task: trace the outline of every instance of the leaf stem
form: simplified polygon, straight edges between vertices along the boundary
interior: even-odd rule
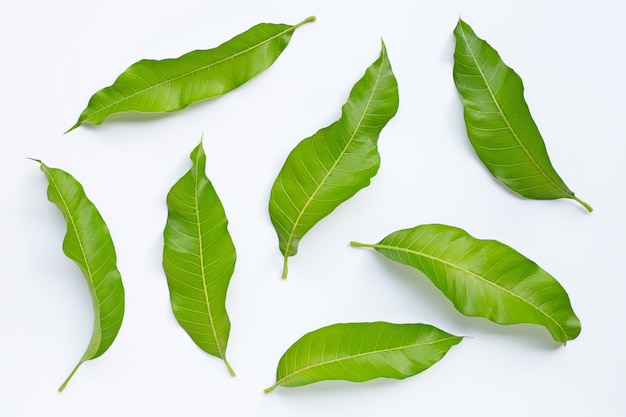
[[[366,247],[373,248],[377,245],[375,244],[370,244],[353,241],[351,241],[350,244],[351,246],[360,247]]]
[[[271,392],[278,387],[279,383],[278,382],[273,385],[269,387],[264,390],[264,393],[267,394]]]
[[[224,356],[223,360],[231,376],[234,377],[236,376],[236,374],[232,367],[231,367],[229,363]]]
[[[84,361],[82,359],[74,368],[70,374],[59,388],[58,391],[58,392],[62,392],[65,388],[77,370]]]
[[[288,256],[285,252],[283,265],[282,278],[285,279],[286,279],[288,274]]]
[[[579,203],[585,207],[588,211],[588,212],[592,212],[593,210],[593,208],[588,204],[574,195],[573,194],[572,198]]]
[[[316,16],[309,16],[309,17],[297,24],[292,27],[295,29],[307,23],[316,21]]]

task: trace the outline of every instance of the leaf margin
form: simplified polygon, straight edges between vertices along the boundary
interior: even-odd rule
[[[222,360],[231,376],[236,376],[235,372],[226,357],[226,349],[230,333],[230,321],[225,304],[229,284],[234,272],[237,255],[236,250],[228,229],[228,222],[223,205],[212,183],[206,174],[206,155],[204,151],[202,137],[199,144],[194,148],[189,156],[193,165],[181,176],[171,188],[166,197],[168,212],[166,226],[163,232],[164,239],[163,256],[162,262],[168,285],[172,310],[179,325],[199,348],[205,352]],[[224,216],[218,220],[219,225],[212,224],[211,228],[220,227],[222,234],[220,243],[226,244],[231,261],[226,267],[224,299],[217,300],[224,303],[222,311],[214,313],[211,305],[204,261],[202,254],[198,256],[202,259],[198,268],[201,269],[202,288],[209,318],[211,336],[218,352],[212,352],[202,346],[192,335],[177,313],[177,308],[186,309],[175,304],[174,298],[173,281],[179,281],[180,275],[175,278],[172,269],[181,269],[179,265],[167,260],[169,255],[168,240],[175,233],[182,233],[173,228],[172,222],[180,221],[183,215],[176,218],[173,212],[181,213],[181,204],[173,202],[174,195],[188,191],[183,189],[186,180],[189,176],[193,177],[195,211],[198,236],[186,236],[192,239],[198,239],[200,247],[198,251],[203,252],[206,248],[202,243],[205,232],[202,228],[202,215],[198,207],[201,199],[213,198],[215,212],[209,214]],[[215,317],[222,313],[226,328],[225,335],[219,335],[214,323]],[[209,242],[209,246],[216,243],[218,239]],[[190,275],[192,271],[184,271]]]
[[[369,186],[372,178],[375,177],[380,167],[380,157],[377,144],[380,134],[389,121],[396,115],[399,104],[398,84],[390,62],[384,40],[381,37],[381,48],[378,58],[368,66],[364,73],[355,83],[349,92],[347,100],[341,107],[341,116],[329,125],[319,129],[312,135],[302,140],[290,151],[271,188],[269,206],[270,218],[279,238],[279,246],[283,256],[283,263],[282,278],[286,280],[288,273],[288,257],[296,255],[299,242],[313,226],[330,214],[338,207],[362,189]],[[312,194],[307,196],[306,202],[302,208],[298,208],[296,219],[292,222],[286,242],[283,249],[283,239],[279,231],[282,226],[275,218],[273,207],[279,205],[274,203],[275,190],[279,181],[282,183],[283,172],[288,169],[293,170],[292,160],[296,158],[296,152],[307,145],[315,146],[315,142],[336,146],[338,144],[323,138],[324,134],[345,125],[351,129],[351,138],[348,140],[338,158],[332,162],[326,173],[316,186]],[[372,171],[371,174],[361,175],[359,184],[347,184],[352,188],[347,192],[349,197],[343,198],[324,214],[313,222],[299,237],[296,230],[302,225],[301,220],[309,206],[331,177],[336,171],[346,152],[357,140],[359,129],[372,128],[363,124],[365,116],[370,108],[379,83],[383,83],[382,76],[388,77],[393,100],[385,121],[379,124],[378,131],[372,134],[363,133],[362,136],[368,136],[373,145],[366,155],[373,153],[377,161],[369,166],[360,166],[353,171]],[[369,98],[356,126],[349,126],[350,120],[354,116],[347,110],[361,99],[358,95],[360,89],[366,89]],[[376,82],[372,87],[366,84],[367,78],[377,65],[379,67]],[[286,199],[290,201],[292,196],[285,192]],[[308,166],[303,166],[304,170],[310,175]],[[288,217],[281,208],[280,211],[281,216]],[[298,187],[303,187],[300,182],[296,180]],[[322,161],[318,158],[318,162],[323,165]],[[346,183],[340,185],[346,187]]]
[[[129,70],[138,65],[142,65],[146,62],[152,62],[157,64],[164,61],[175,61],[198,52],[210,52],[218,49],[241,36],[248,33],[257,27],[265,24],[276,25],[280,24],[266,23],[259,23],[236,35],[230,39],[213,48],[201,50],[194,50],[186,53],[175,58],[155,59],[142,59],[132,64],[116,77],[115,81],[109,86],[101,88],[91,95],[87,105],[80,115],[76,123],[63,133],[66,134],[81,126],[85,121],[93,125],[99,125],[103,123],[105,119],[112,115],[117,113],[133,111],[143,113],[144,111],[133,109],[129,109],[121,111],[115,111],[106,115],[100,121],[92,121],[88,120],[90,116],[87,112],[91,106],[92,102],[99,94],[112,91],[117,92],[114,88],[120,78],[129,74]],[[223,93],[211,95],[200,99],[190,101],[173,109],[157,111],[150,111],[148,112],[154,114],[163,113],[168,113],[181,110],[194,103],[201,101],[209,100],[225,94],[233,90],[228,90]],[[316,20],[316,16],[310,16],[295,25],[288,25],[288,29],[280,33],[281,36],[287,33],[293,34],[297,28],[305,24]],[[273,64],[273,61],[270,65],[252,76],[241,84],[235,86],[234,89],[244,84],[264,71]],[[216,63],[210,63],[204,66],[208,68]],[[180,79],[189,74],[187,74],[179,77]],[[282,54],[281,50],[276,57]],[[266,40],[261,44],[269,42]],[[251,50],[249,47],[246,51]],[[272,39],[279,37],[275,36]],[[233,58],[234,56],[228,57]]]
[[[379,242],[374,244],[352,241],[350,246],[372,248],[390,260],[408,266],[421,272],[447,298],[460,313],[469,317],[483,318],[501,325],[528,324],[544,327],[551,335],[556,342],[566,344],[568,340],[573,340],[579,336],[581,329],[581,324],[572,307],[569,295],[559,281],[533,261],[508,245],[493,239],[480,239],[473,236],[464,230],[458,227],[435,223],[419,225],[411,228],[397,230],[387,235]],[[511,293],[540,312],[556,324],[562,331],[561,335],[557,334],[549,327],[539,322],[524,321],[510,322],[502,322],[480,315],[470,314],[464,311],[457,305],[457,301],[449,296],[435,281],[427,272],[415,265],[392,257],[383,250],[411,252],[410,248],[401,248],[381,243],[387,240],[391,240],[406,233],[403,239],[411,233],[420,228],[430,228],[441,227],[447,229],[442,232],[456,232],[460,236],[469,240],[476,244],[496,244],[502,249],[527,262],[545,275],[543,278],[551,280],[551,284],[562,291],[562,301],[566,303],[570,313],[568,319],[563,321],[570,326],[571,333],[567,331],[561,323],[530,302],[506,288],[502,287],[507,293]],[[495,287],[497,284],[469,270],[471,275]],[[439,260],[433,255],[415,253],[417,257],[422,255],[432,261]],[[450,262],[444,261],[441,262],[458,269],[463,269]],[[432,238],[429,243],[433,242],[436,238]],[[410,243],[415,243],[417,238]]]
[[[540,200],[566,198],[572,199],[580,204],[589,212],[594,211],[591,206],[577,196],[567,186],[551,163],[543,138],[531,114],[523,94],[524,90],[523,81],[516,71],[505,63],[496,49],[483,39],[477,36],[472,27],[459,17],[458,22],[454,30],[455,40],[453,77],[457,89],[462,99],[464,116],[468,137],[472,146],[476,152],[478,158],[496,179],[510,190],[519,195],[531,199]],[[514,188],[510,183],[525,178],[512,178],[506,179],[498,175],[490,164],[485,161],[478,151],[479,144],[472,138],[468,117],[470,107],[467,99],[461,89],[457,70],[461,65],[457,57],[460,53],[460,43],[470,52],[475,66],[482,78],[485,88],[491,96],[491,100],[497,109],[509,132],[526,155],[527,159],[537,170],[545,181],[561,192],[563,195],[543,198],[527,194],[521,189]],[[533,128],[535,137],[534,141],[539,149],[534,151],[529,149],[533,143],[526,144],[521,140],[517,131],[512,125],[511,118],[504,111],[503,106],[497,98],[497,92],[492,88],[482,67],[477,58],[478,53],[473,50],[470,44],[473,41],[478,43],[480,48],[492,53],[493,59],[498,61],[494,65],[501,64],[506,74],[511,75],[512,79],[509,84],[518,83],[512,88],[519,88],[518,97],[522,114],[529,119],[528,125]],[[480,110],[472,109],[477,112]]]
[[[403,323],[399,324],[381,321],[370,322],[337,323],[325,326],[309,332],[302,336],[287,349],[279,361],[276,373],[276,382],[263,391],[266,395],[280,386],[290,388],[303,386],[318,382],[333,380],[341,380],[351,382],[364,382],[379,378],[398,379],[405,379],[418,374],[430,368],[442,359],[450,349],[461,342],[466,337],[453,335],[430,324],[418,323]],[[429,331],[445,338],[434,340],[427,340],[391,348],[379,349],[342,357],[338,359],[333,359],[323,362],[316,363],[312,366],[308,366],[285,376],[280,376],[281,365],[294,350],[298,353],[301,344],[308,343],[310,338],[315,343],[315,338],[320,334],[344,327],[349,328],[366,327],[365,333],[374,326],[385,327],[393,330],[392,334],[399,330],[408,330],[422,332]],[[322,367],[334,362],[347,361],[353,360],[358,357],[372,356],[387,353],[396,350],[416,349],[420,347],[445,342],[452,339],[449,346],[440,352],[439,357],[431,359],[431,363],[396,376],[386,375],[382,373],[367,377],[350,379],[341,377],[331,378],[318,378],[311,381],[293,385],[284,385],[285,381],[302,372],[308,371],[318,366]],[[325,342],[330,338],[326,333]],[[380,342],[380,333],[376,341]],[[364,343],[361,339],[360,347]],[[352,329],[351,337],[355,330],[354,329]],[[327,346],[323,345],[324,352]],[[309,351],[308,358],[311,356]]]
[[[96,206],[87,196],[81,183],[69,173],[59,168],[51,168],[38,159],[27,158],[39,164],[40,168],[48,182],[47,196],[49,201],[55,205],[61,211],[66,223],[66,230],[63,241],[62,249],[67,258],[75,262],[81,270],[89,290],[93,306],[93,322],[92,335],[88,345],[83,355],[57,391],[62,393],[80,366],[87,361],[97,358],[103,354],[110,348],[117,336],[121,327],[125,310],[125,291],[120,272],[117,266],[117,256],[111,235],[107,225]],[[92,269],[83,242],[83,238],[76,225],[64,192],[58,184],[54,175],[59,175],[70,181],[75,188],[78,196],[90,211],[89,225],[93,226],[96,222],[102,226],[98,236],[110,250],[112,265],[100,284],[108,277],[108,284],[116,287],[111,291],[116,291],[121,299],[110,313],[121,308],[120,317],[113,324],[113,329],[111,335],[107,336],[107,340],[102,348],[102,318],[100,309],[109,296],[101,304],[98,298],[98,287],[94,283]],[[67,246],[69,238],[74,235],[78,242],[81,258],[73,254]],[[59,197],[59,202],[55,201],[55,195]]]

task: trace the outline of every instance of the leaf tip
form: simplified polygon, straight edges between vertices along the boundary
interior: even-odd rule
[[[468,30],[471,30],[471,28],[467,22],[465,22],[459,15],[458,21],[456,27],[456,31],[454,32],[458,32],[459,31],[463,33],[468,32]]]
[[[75,124],[62,134],[64,135],[72,131],[81,125],[83,120],[81,119],[79,119]]]

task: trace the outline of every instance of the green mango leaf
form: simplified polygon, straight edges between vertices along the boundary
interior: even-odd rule
[[[314,225],[361,189],[369,185],[371,179],[378,171],[381,160],[376,145],[380,132],[397,111],[399,101],[397,84],[383,43],[380,57],[366,70],[365,74],[354,86],[347,101],[342,108],[341,118],[298,144],[288,156],[271,190],[269,206],[270,217],[278,235],[280,249],[284,256],[283,278],[287,277],[287,258],[296,254],[299,241]]]
[[[125,303],[123,286],[120,273],[116,266],[116,254],[108,228],[97,209],[87,197],[81,184],[68,173],[60,169],[52,168],[37,160],[49,183],[47,191],[48,199],[60,209],[67,223],[67,230],[63,243],[63,250],[66,256],[77,263],[84,272],[93,302],[94,312],[94,324],[91,340],[84,354],[69,376],[58,390],[64,389],[80,365],[86,361],[99,357],[110,347],[117,335],[122,323]]]
[[[303,336],[288,349],[279,361],[275,384],[265,390],[267,394],[279,386],[296,387],[326,380],[345,380],[355,382],[361,382],[379,378],[403,379],[417,374],[427,369],[440,360],[452,346],[460,343],[462,337],[452,335],[430,325],[422,324],[395,324],[382,322],[372,323],[348,323],[336,324],[318,329]]]
[[[174,59],[156,60],[141,60],[132,65],[115,80],[114,84],[95,93],[91,98],[86,109],[82,112],[76,124],[70,128],[68,132],[87,122],[97,125],[102,123],[111,114],[128,111],[147,112],[169,112],[182,109],[197,101],[220,96],[245,83],[271,66],[287,46],[294,31],[303,24],[314,21],[316,17],[312,16],[295,25],[261,23],[255,26],[213,49],[193,51]]]
[[[453,75],[456,86],[463,100],[465,121],[469,139],[479,158],[496,178],[513,191],[525,197],[533,199],[551,199],[568,198],[576,200],[590,212],[592,208],[573,194],[557,173],[551,163],[542,137],[531,115],[523,94],[524,89],[522,81],[518,74],[504,63],[497,52],[486,42],[478,37],[467,23],[459,20],[454,32],[456,40]]]
[[[223,207],[215,190],[205,173],[206,157],[201,142],[191,153],[192,167],[172,188],[167,196],[168,216],[164,234],[163,266],[167,279],[173,312],[178,322],[191,338],[202,350],[223,360],[231,375],[235,375],[225,356],[230,329],[230,322],[225,305],[227,289],[234,270],[236,258],[235,248],[227,229],[228,222]]]
[[[580,322],[572,309],[568,295],[559,282],[535,263],[508,246],[495,240],[479,240],[459,228],[438,224],[430,224],[391,233],[376,245],[352,242],[353,246],[370,247],[392,260],[416,268],[426,275],[433,283],[454,305],[460,312],[468,316],[482,317],[500,324],[527,323],[541,325],[549,331],[555,341],[564,343],[577,337],[581,329]]]

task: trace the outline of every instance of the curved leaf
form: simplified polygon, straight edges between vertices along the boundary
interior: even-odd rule
[[[178,322],[200,348],[210,354],[223,359],[231,375],[235,375],[227,360],[225,355],[230,329],[230,323],[225,306],[225,302],[228,285],[234,270],[236,255],[235,248],[227,229],[228,222],[223,207],[215,190],[205,173],[206,158],[201,142],[191,153],[192,167],[172,188],[167,196],[168,216],[164,234],[163,266],[167,279],[173,312]]]
[[[361,382],[383,377],[388,378],[403,379],[417,374],[427,369],[441,359],[451,347],[459,343],[463,339],[426,324],[395,324],[382,322],[372,323],[352,323],[336,324],[318,329],[303,336],[288,349],[279,361],[275,384],[265,390],[266,394],[279,386],[295,387],[326,380],[345,380],[355,382]]]
[[[460,19],[454,32],[456,39],[453,75],[457,88],[463,99],[466,128],[471,143],[480,159],[494,176],[512,190],[525,197],[535,199],[547,199],[570,198],[582,204],[588,211],[592,211],[591,207],[574,195],[557,173],[551,163],[542,137],[531,115],[523,95],[524,88],[520,77],[502,61],[498,53],[485,41],[477,37],[471,27]]]
[[[63,243],[63,252],[80,266],[86,278],[94,306],[94,324],[91,340],[83,356],[58,391],[63,390],[80,365],[86,361],[100,356],[110,347],[118,333],[122,322],[124,311],[124,290],[120,274],[116,266],[116,254],[108,228],[97,209],[87,197],[81,184],[69,174],[63,170],[49,167],[37,160],[49,183],[47,193],[48,199],[60,209],[67,223],[67,230]]]
[[[272,188],[269,205],[270,218],[278,234],[280,249],[284,256],[283,278],[287,277],[287,258],[296,254],[300,239],[319,221],[361,189],[369,185],[371,178],[377,173],[380,163],[377,142],[381,130],[396,113],[399,101],[397,84],[383,43],[380,56],[367,70],[365,74],[354,86],[347,101],[342,108],[341,118],[329,126],[320,130],[310,137],[302,141],[291,151]]]
[[[272,65],[288,44],[294,31],[302,24],[316,20],[313,16],[296,25],[262,23],[255,26],[213,49],[192,51],[178,58],[161,60],[141,60],[130,66],[115,80],[114,84],[95,93],[91,98],[86,109],[82,112],[76,124],[70,128],[68,132],[85,122],[99,125],[111,114],[128,111],[147,112],[169,112],[182,109],[194,102],[222,95],[243,84]]]
[[[468,316],[483,317],[500,324],[528,323],[541,325],[549,331],[555,341],[562,342],[576,338],[581,330],[580,323],[572,309],[568,295],[558,281],[532,261],[510,247],[497,241],[476,239],[459,228],[438,224],[430,224],[393,232],[377,244],[351,243],[355,246],[371,247],[392,260],[414,267],[426,275],[452,302],[459,311]]]

